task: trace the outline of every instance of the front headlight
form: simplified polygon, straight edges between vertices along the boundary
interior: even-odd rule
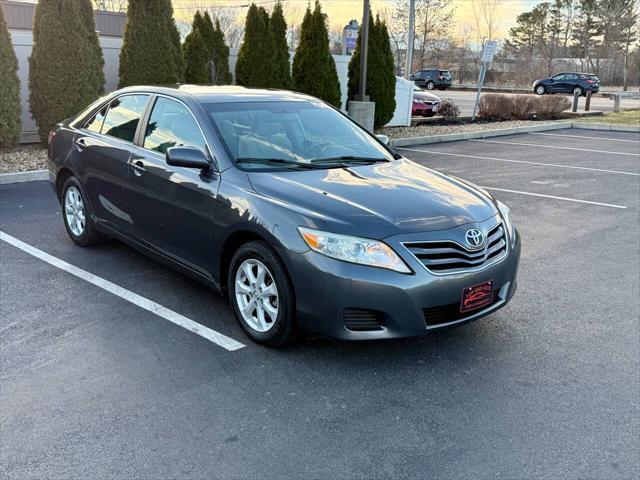
[[[513,241],[514,239],[514,228],[509,216],[510,210],[503,202],[497,201],[497,205],[500,213],[504,221],[509,237]]]
[[[310,248],[319,253],[343,261],[387,269],[403,273],[411,273],[411,271],[399,256],[385,243],[375,240],[325,232],[302,227],[298,227],[300,234]]]

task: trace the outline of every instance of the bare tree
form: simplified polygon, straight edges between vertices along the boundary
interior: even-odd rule
[[[121,13],[126,12],[127,6],[127,0],[93,0],[95,10],[109,11]]]
[[[484,48],[484,43],[488,40],[494,39],[500,26],[500,23],[498,13],[501,0],[472,0],[472,8],[476,30],[477,40]]]

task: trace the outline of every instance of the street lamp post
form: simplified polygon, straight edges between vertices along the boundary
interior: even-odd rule
[[[409,7],[409,22],[407,44],[406,54],[405,77],[408,81],[411,75],[413,64],[413,52],[415,33],[415,0],[410,0]]]
[[[370,4],[369,0],[363,0],[363,16],[362,25],[361,48],[360,71],[359,94],[355,96],[357,101],[369,102],[369,98],[366,94],[367,68],[368,46],[369,28],[370,8]]]

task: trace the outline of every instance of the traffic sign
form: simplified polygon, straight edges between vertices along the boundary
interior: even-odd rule
[[[497,41],[489,40],[485,44],[481,61],[483,63],[491,63],[493,59],[496,52],[497,46]]]

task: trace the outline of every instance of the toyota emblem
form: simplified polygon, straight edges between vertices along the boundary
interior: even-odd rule
[[[465,237],[467,244],[472,248],[476,249],[482,247],[485,241],[485,237],[481,230],[474,228],[475,229],[470,229],[466,232]]]

